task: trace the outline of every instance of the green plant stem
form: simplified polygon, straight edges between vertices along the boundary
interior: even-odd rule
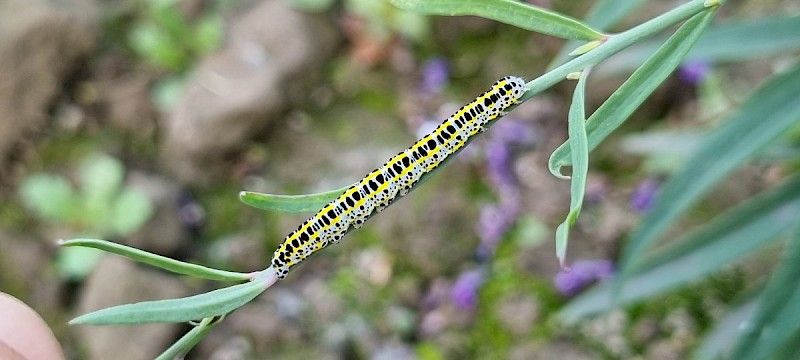
[[[578,71],[597,64],[622,50],[643,39],[654,35],[709,8],[704,5],[704,0],[693,0],[633,28],[617,34],[610,35],[602,45],[554,69],[527,83],[528,90],[519,101],[524,102],[539,93],[551,87],[566,78],[567,74]]]
[[[170,360],[178,358],[182,358],[209,332],[223,319],[215,317],[211,317],[209,318],[205,318],[189,332],[183,336],[166,350],[155,359],[157,360]]]

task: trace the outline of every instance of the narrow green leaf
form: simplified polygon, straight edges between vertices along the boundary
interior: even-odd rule
[[[289,213],[294,213],[315,212],[322,208],[323,206],[337,198],[352,185],[348,185],[347,187],[320,193],[300,195],[287,195],[269,194],[245,191],[239,193],[240,200],[245,204],[262,210]]]
[[[594,3],[585,18],[584,23],[594,27],[601,31],[607,30],[647,0],[601,0]],[[570,49],[577,47],[580,43],[574,40],[566,43],[559,52],[553,59],[548,66],[548,70],[552,69],[565,61],[569,55]]]
[[[612,280],[599,284],[572,301],[560,311],[559,317],[567,323],[573,323],[587,316],[612,309],[616,305],[631,303],[665,292],[688,282],[695,281],[739,259],[748,255],[768,242],[774,240],[791,227],[796,220],[795,214],[800,213],[800,177],[795,177],[774,188],[757,195],[714,219],[700,228],[681,237],[661,250],[646,256],[642,262],[634,268],[620,288],[615,303],[613,297],[615,287]]]
[[[791,336],[800,329],[800,260],[800,225],[789,240],[783,259],[771,277],[759,301],[756,311],[732,352],[730,359],[765,359],[770,357],[771,353],[777,349]]]
[[[222,320],[214,316],[214,318],[204,318],[199,324],[195,326],[187,333],[174,343],[166,350],[157,357],[156,360],[164,360],[183,359],[188,352],[209,332]]]
[[[232,281],[238,281],[251,280],[252,274],[225,271],[209,268],[195,264],[180,261],[134,248],[108,241],[95,239],[73,239],[59,242],[60,246],[75,247],[85,247],[98,249],[126,257],[132,260],[180,274],[188,275],[194,277],[213,280]]]
[[[722,358],[725,353],[735,341],[737,336],[741,333],[740,326],[751,318],[756,308],[756,300],[753,299],[733,309],[728,311],[722,319],[715,321],[714,327],[705,338],[694,354],[692,358],[696,360],[713,360]]]
[[[603,34],[578,21],[555,12],[517,1],[509,0],[389,0],[391,4],[402,9],[432,15],[441,15],[454,16],[471,15],[483,17],[532,31],[567,39],[582,40],[596,40],[602,38]]]
[[[564,267],[570,227],[576,222],[582,208],[588,171],[588,145],[585,125],[586,121],[585,112],[585,95],[586,81],[589,71],[588,69],[581,73],[573,97],[569,112],[568,123],[568,133],[572,153],[573,171],[571,183],[571,200],[569,213],[563,223],[559,225],[556,231],[556,254],[562,267]]]
[[[701,36],[696,45],[686,56],[686,60],[704,60],[714,62],[726,62],[741,61],[756,58],[761,58],[771,55],[784,53],[800,47],[800,16],[784,17],[768,16],[760,19],[725,23],[712,26]],[[634,69],[656,50],[663,39],[654,39],[632,46],[614,57],[613,61],[606,62],[598,67],[598,75],[618,74],[628,72]]]
[[[682,61],[684,57],[713,18],[714,10],[707,10],[702,13],[695,15],[683,25],[662,45],[660,49],[632,74],[630,78],[617,89],[589,118],[587,122],[587,130],[589,149],[594,149],[607,136],[624,122],[644,101],[674,70]],[[570,164],[570,156],[569,140],[558,147],[551,156],[551,172],[558,177],[562,176],[560,168]]]
[[[800,331],[796,331],[794,334],[790,334],[788,339],[782,344],[780,348],[776,349],[771,356],[771,360],[796,360],[800,358],[800,346],[796,345],[800,343]]]
[[[684,211],[701,198],[704,193],[768,144],[783,134],[800,119],[800,103],[797,96],[797,90],[800,83],[800,62],[791,70],[776,76],[766,84],[755,91],[732,117],[718,129],[712,132],[694,156],[687,160],[685,166],[665,183],[652,209],[647,213],[639,227],[633,233],[623,252],[622,267],[624,273],[646,248],[658,238]]]
[[[69,324],[84,324],[97,325],[120,324],[169,323],[179,323],[227,314],[247,303],[268,288],[269,284],[259,281],[254,281],[236,285],[189,297],[174,299],[142,302],[117,306],[82,315],[70,321]]]

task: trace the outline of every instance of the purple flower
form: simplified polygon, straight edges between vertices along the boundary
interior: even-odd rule
[[[511,149],[505,143],[497,141],[492,141],[487,144],[485,149],[488,173],[491,183],[497,188],[512,187],[516,187],[517,181],[513,173],[512,164]]]
[[[486,163],[489,181],[498,194],[499,204],[482,207],[476,231],[482,240],[477,254],[478,260],[485,260],[490,256],[503,236],[511,227],[519,215],[521,204],[518,182],[513,172],[514,158],[513,153],[514,147],[533,144],[536,139],[534,131],[529,124],[509,118],[495,125],[488,141],[485,146]]]
[[[537,141],[535,132],[532,126],[528,123],[507,116],[506,118],[494,125],[492,129],[492,136],[493,140],[499,140],[508,145],[529,146],[534,144]]]
[[[636,188],[631,196],[630,202],[630,206],[635,212],[642,213],[650,209],[654,201],[660,187],[661,181],[656,178],[648,178],[641,182],[637,188]]]
[[[489,205],[481,208],[477,227],[477,231],[481,241],[481,246],[488,248],[493,250],[507,230],[509,221],[503,210],[498,205]]]
[[[456,281],[451,290],[451,300],[458,309],[467,311],[472,310],[477,306],[478,298],[478,291],[483,283],[484,277],[484,270],[481,268],[477,268],[472,270],[462,273]]]
[[[425,94],[439,94],[446,84],[449,78],[449,66],[446,60],[441,57],[437,57],[428,61],[423,65],[422,74],[422,80],[418,90]]]
[[[485,147],[487,166],[490,180],[495,188],[501,191],[508,191],[507,188],[516,189],[518,184],[513,171],[513,148],[516,146],[525,146],[532,145],[536,140],[535,133],[529,124],[509,118],[493,126],[491,137]]]
[[[681,80],[691,85],[697,85],[705,79],[711,71],[711,65],[708,61],[702,60],[692,60],[683,63],[680,67],[678,72]]]
[[[568,296],[572,296],[578,293],[589,285],[599,280],[603,280],[611,277],[614,272],[614,266],[612,262],[608,260],[577,260],[568,270],[562,271],[555,275],[553,281],[558,291],[563,295]]]
[[[422,299],[421,303],[420,310],[424,312],[428,312],[433,310],[439,306],[439,305],[447,300],[450,290],[450,286],[443,279],[437,278],[430,285],[427,292]]]

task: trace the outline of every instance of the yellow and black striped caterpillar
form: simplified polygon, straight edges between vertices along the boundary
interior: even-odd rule
[[[371,172],[336,199],[326,205],[287,236],[272,258],[272,265],[278,278],[283,280],[290,269],[317,251],[340,240],[351,226],[359,229],[373,211],[380,211],[391,203],[397,196],[405,196],[415,185],[422,175],[436,168],[449,156],[464,146],[470,137],[485,130],[485,125],[503,115],[505,110],[516,103],[526,90],[524,80],[518,77],[509,76],[496,81],[490,89],[446,119],[435,129],[404,151],[393,157],[380,167]]]

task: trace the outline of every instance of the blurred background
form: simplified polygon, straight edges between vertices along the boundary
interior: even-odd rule
[[[0,290],[23,300],[43,315],[71,359],[152,359],[188,329],[188,325],[69,327],[67,321],[78,314],[128,302],[187,296],[221,286],[151,269],[113,255],[56,247],[57,238],[100,237],[182,260],[243,272],[264,269],[282,238],[311,214],[268,213],[245,206],[236,199],[240,190],[288,194],[317,193],[349,185],[405,147],[504,75],[533,79],[544,72],[565,41],[475,17],[429,17],[398,10],[383,0],[125,0],[1,0],[0,5]],[[548,155],[566,138],[566,116],[574,82],[565,82],[522,104],[423,185],[336,245],[311,258],[256,300],[227,317],[188,357],[194,359],[682,359],[752,280],[763,278],[779,254],[775,246],[704,280],[661,297],[569,327],[553,322],[553,314],[586,286],[613,275],[621,241],[650,206],[659,186],[708,128],[787,59],[776,55],[733,64],[689,61],[640,108],[626,126],[592,154],[586,201],[569,246],[570,274],[561,273],[554,254],[553,232],[569,209],[569,183],[555,179],[547,170]],[[684,225],[691,226],[778,181],[784,173],[778,166],[760,163],[741,170],[712,194]],[[599,67],[588,84],[588,112],[600,105],[637,65],[610,58],[608,68]],[[792,1],[730,1],[717,17],[719,22],[797,11]],[[627,17],[616,29],[626,29],[678,5],[679,1],[651,1]],[[534,4],[582,19],[592,1],[532,0]]]

